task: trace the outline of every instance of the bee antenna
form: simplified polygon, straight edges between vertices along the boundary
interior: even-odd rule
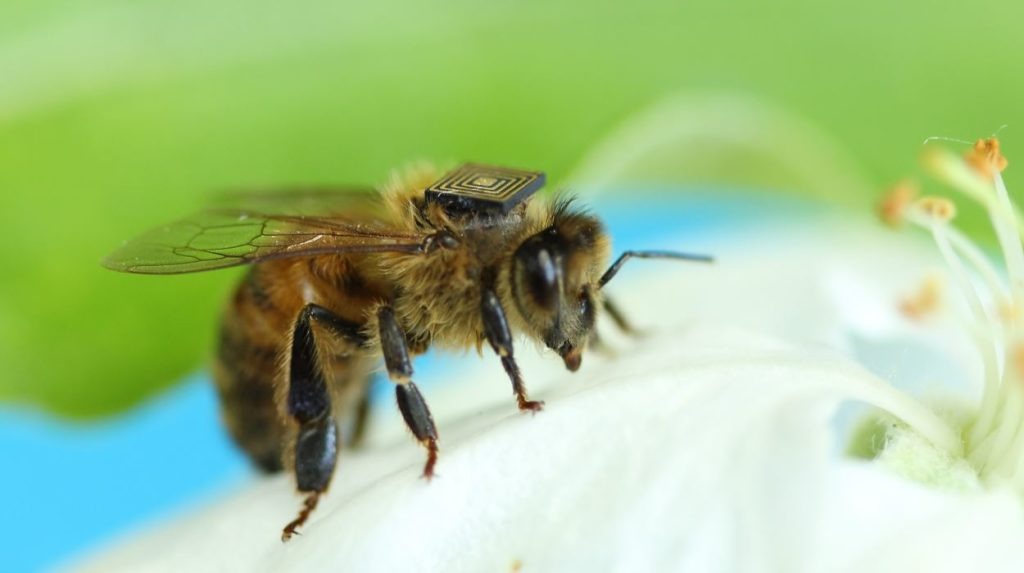
[[[710,263],[714,261],[713,257],[706,255],[700,255],[669,251],[647,250],[649,251],[626,251],[608,268],[598,281],[598,288],[603,288],[618,272],[625,263],[631,258],[665,258],[698,262]]]

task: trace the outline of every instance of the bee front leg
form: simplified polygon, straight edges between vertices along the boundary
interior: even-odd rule
[[[308,493],[298,517],[283,528],[282,541],[290,539],[305,522],[315,508],[321,495],[326,491],[334,472],[337,460],[338,448],[337,428],[331,412],[331,403],[323,370],[318,358],[313,327],[313,321],[326,327],[331,334],[349,339],[354,345],[364,343],[358,327],[339,318],[326,309],[314,304],[309,304],[304,307],[296,321],[292,339],[287,400],[287,412],[299,425],[294,450],[294,470],[298,491]]]
[[[428,480],[432,477],[438,453],[438,434],[428,406],[416,386],[412,381],[413,370],[409,354],[408,343],[404,332],[398,323],[393,310],[390,306],[382,306],[377,313],[380,344],[389,376],[396,385],[396,397],[399,408],[405,422],[416,438],[427,450],[428,456],[422,475]]]
[[[540,401],[529,400],[526,388],[519,369],[513,355],[512,337],[505,312],[495,292],[491,289],[486,289],[483,294],[482,307],[482,315],[485,334],[489,343],[501,359],[502,364],[512,383],[519,409],[523,411],[537,412],[543,408],[544,402]]]

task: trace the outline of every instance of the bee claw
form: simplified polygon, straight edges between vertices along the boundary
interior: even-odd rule
[[[309,494],[304,502],[303,507],[296,519],[286,525],[282,532],[281,538],[282,542],[287,542],[295,535],[302,535],[297,529],[304,524],[312,512],[316,507],[320,496],[320,492],[313,492]]]
[[[543,409],[544,405],[544,401],[526,400],[521,400],[519,403],[519,407],[520,411],[524,412],[528,411],[532,414],[535,414]]]

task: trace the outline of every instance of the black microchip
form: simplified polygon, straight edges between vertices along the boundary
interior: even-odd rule
[[[425,192],[426,200],[440,204],[451,212],[482,213],[495,213],[506,214],[515,206],[528,198],[545,184],[545,173],[474,164],[465,164],[447,174],[441,179],[430,186]]]

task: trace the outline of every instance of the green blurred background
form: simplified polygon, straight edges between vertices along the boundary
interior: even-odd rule
[[[800,177],[775,170],[759,153],[711,149],[692,143],[671,148],[671,176],[683,180],[720,180],[802,191],[865,206],[883,186],[913,170],[921,140],[933,134],[976,138],[1010,123],[1003,135],[1010,160],[1024,81],[1023,4],[982,1],[939,10],[935,2],[742,2],[456,2],[438,3],[397,0],[358,3],[180,0],[17,0],[0,3],[0,205],[7,239],[0,244],[0,400],[34,404],[72,416],[92,416],[123,408],[201,367],[212,341],[216,315],[236,272],[170,277],[127,276],[102,270],[97,261],[125,238],[200,207],[213,191],[227,187],[310,182],[380,182],[393,167],[421,158],[483,161],[548,170],[553,181],[564,180],[595,145],[630,117],[667,97],[681,98],[675,111],[654,123],[684,116],[712,139],[719,125],[770,147],[774,142],[811,173],[829,158],[812,139],[787,147],[788,139],[810,125],[832,137],[858,164],[836,162],[857,173]]]

